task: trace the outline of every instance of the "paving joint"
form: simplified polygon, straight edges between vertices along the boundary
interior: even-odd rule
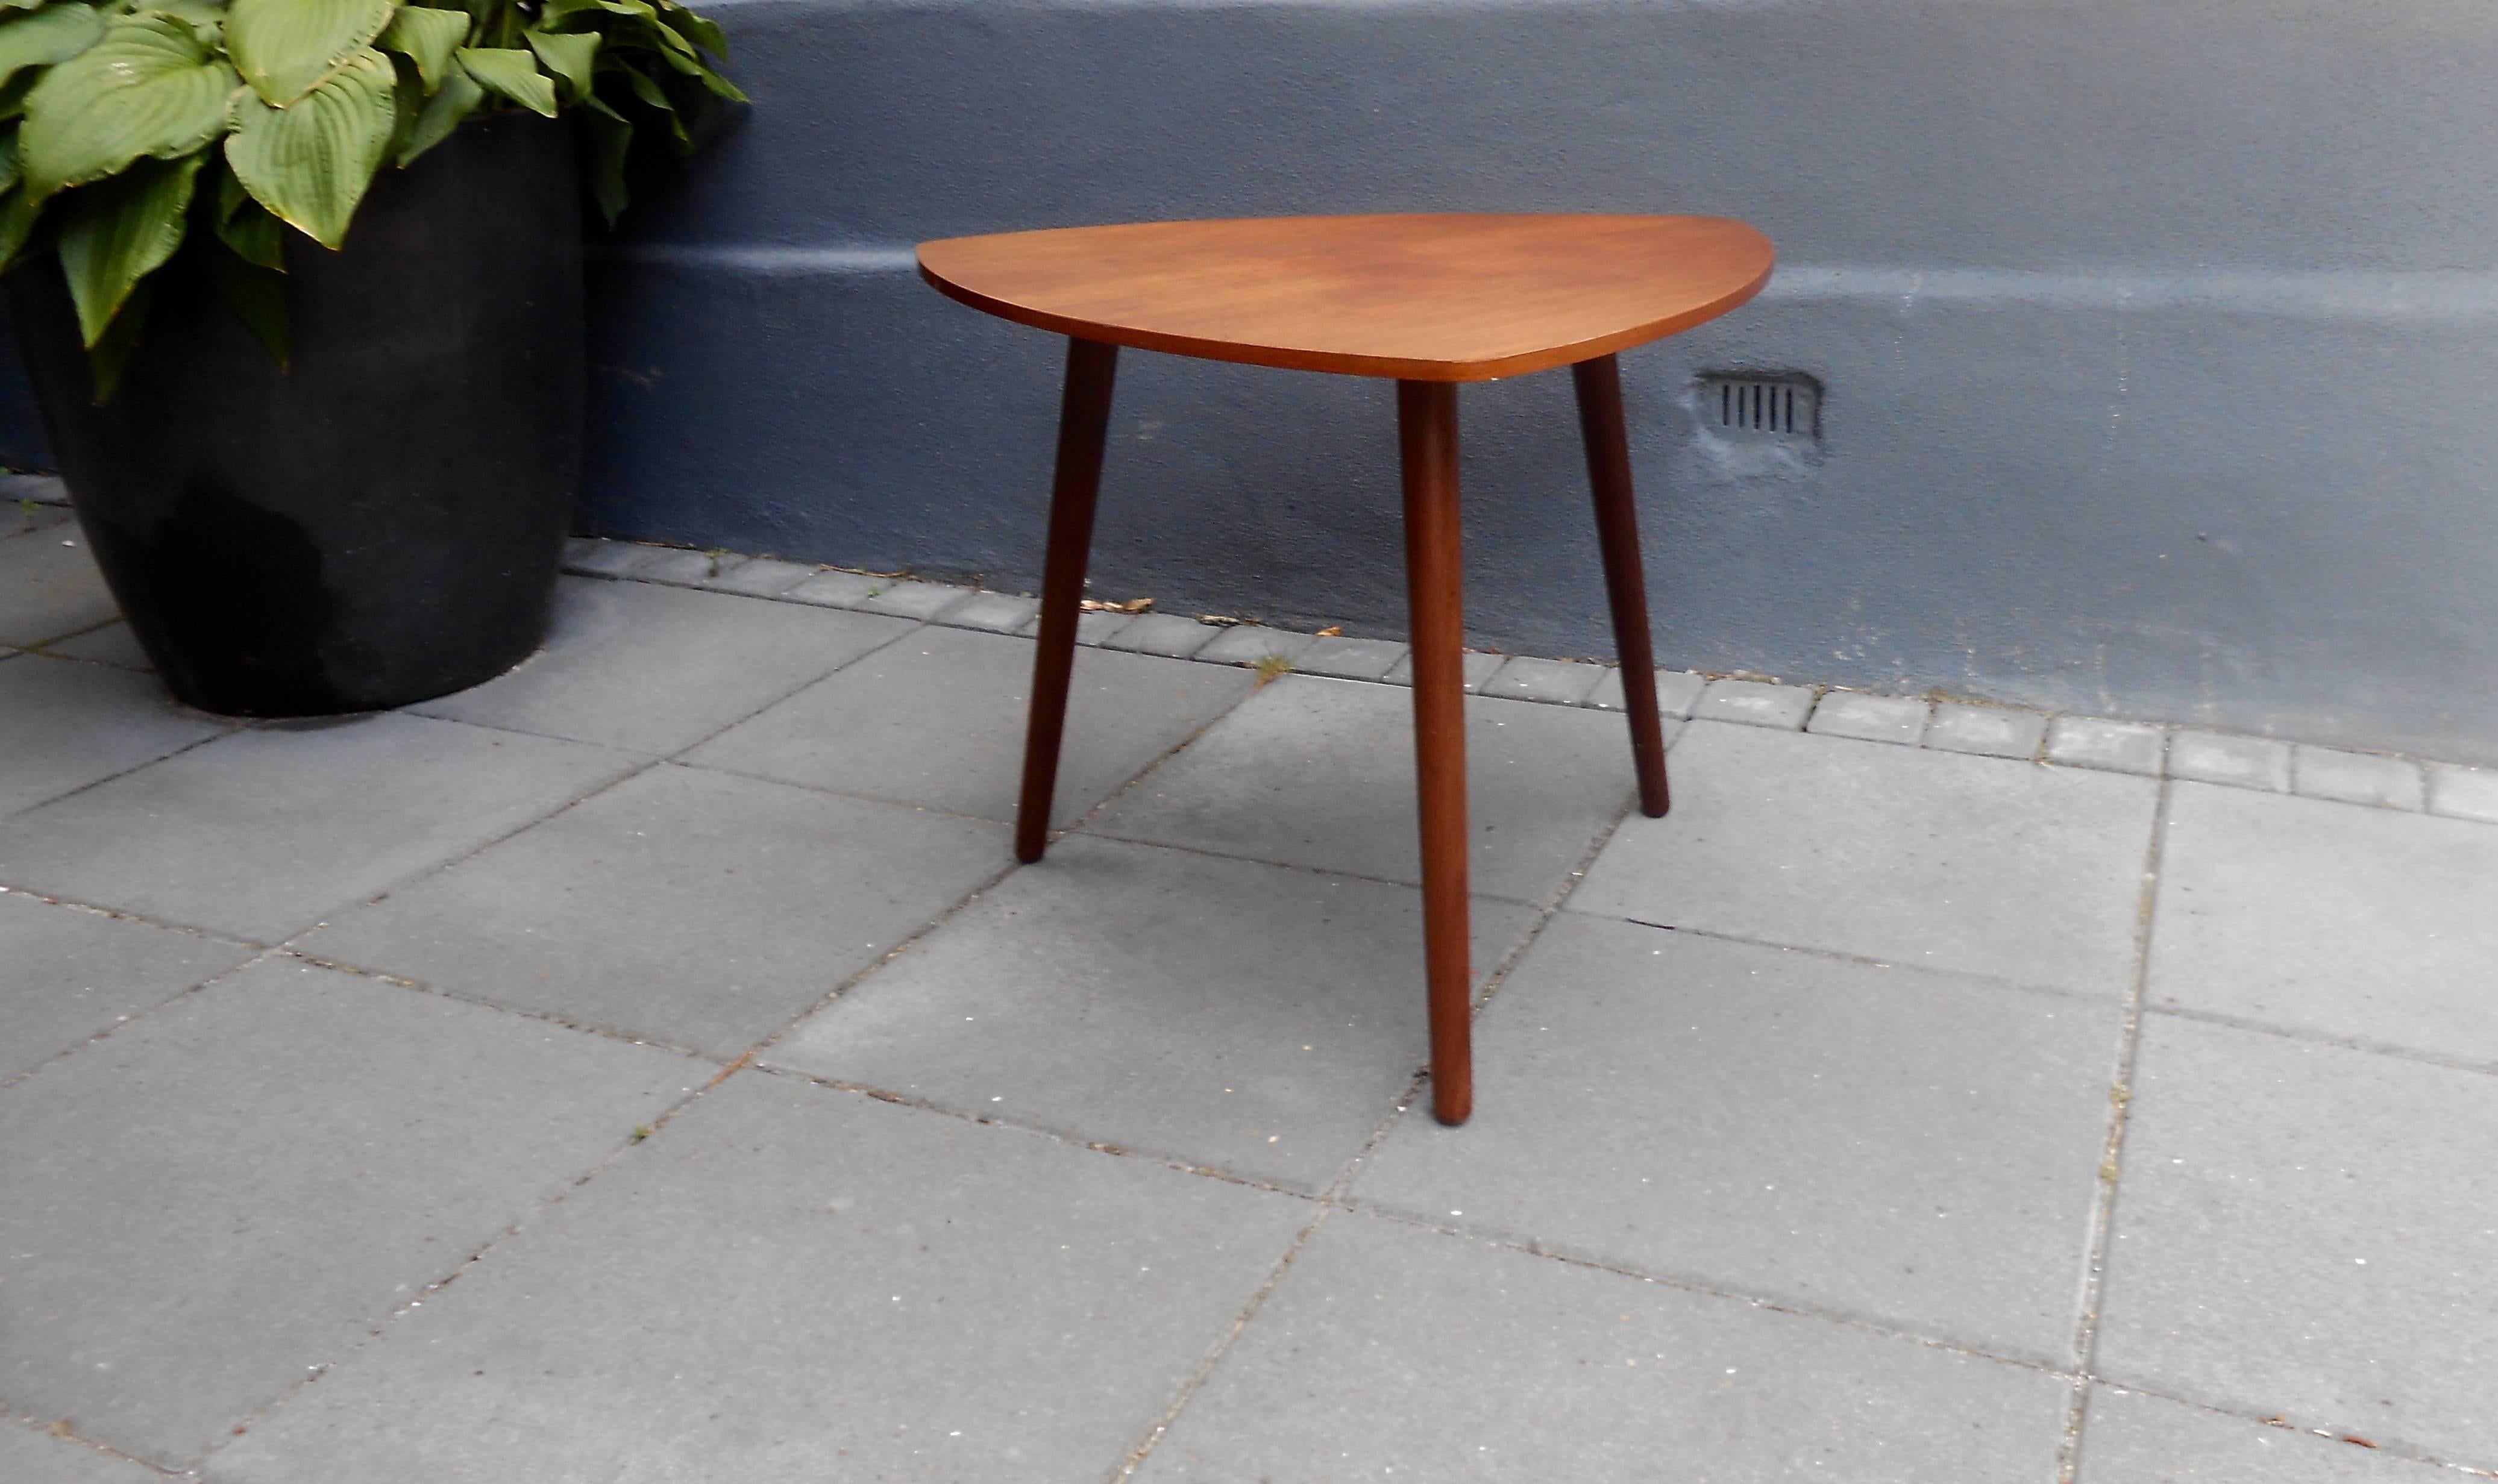
[[[1336,1210],[1361,1211],[1346,1204],[1350,1185],[1376,1148],[1423,1096],[1430,1079],[1427,1066],[1411,1077],[1403,1093],[1316,1200],[1320,1210],[1273,1267],[1266,1281],[1242,1310],[1163,1414],[1110,1474],[1108,1484],[1120,1484],[1134,1475],[1213,1373],[1325,1222]],[[1541,934],[1636,805],[1627,803],[1608,827],[1600,831],[1529,927],[1498,962],[1469,1004],[1470,1026]]]
[[[2395,752],[2335,747],[2176,723],[2098,717],[1930,690],[1917,695],[1895,695],[1817,683],[1789,684],[1746,671],[1687,673],[1659,672],[1661,689],[1688,686],[1693,697],[1682,712],[1661,707],[1664,714],[1856,738],[1887,744],[2286,793],[2361,806],[2498,824],[2498,771]],[[753,558],[662,545],[576,536],[567,549],[564,570],[580,576],[735,592],[726,581]],[[1497,654],[1500,663],[1468,692],[1574,709],[1617,710],[1610,664],[1590,687],[1552,688],[1525,682],[1556,666],[1595,663]],[[923,623],[996,632],[990,625],[956,619],[976,597],[1028,602],[1028,596],[820,565],[813,570],[881,584],[854,601],[812,604],[872,612],[884,590],[899,582],[958,592],[956,601],[925,604]],[[1254,664],[1239,634],[1270,633],[1289,666],[1326,636],[1246,622],[1225,622],[1206,644],[1174,658],[1236,667]],[[688,554],[714,557],[719,570],[700,580],[668,575]],[[1325,673],[1357,683],[1400,683],[1389,666],[1377,674]],[[1110,648],[1121,624],[1079,634],[1078,644]],[[1494,690],[1510,659],[1520,665],[1521,688]],[[1925,707],[1926,722],[1912,728],[1904,711],[1912,705]],[[1901,735],[1867,736],[1872,715],[1887,717],[1880,729]],[[761,601],[800,601],[785,591],[761,596]],[[1341,641],[1395,647],[1393,641]],[[1815,725],[1827,704],[1832,720]]]
[[[2444,1057],[2414,1047],[2270,1022],[2194,1007],[2165,1004],[2144,1004],[2143,1013],[2209,1025],[2313,1045],[2324,1046],[2365,1055],[2386,1057],[2473,1075],[2498,1076],[2498,1060],[2472,1061]]]
[[[479,995],[319,955],[289,944],[272,949],[253,962],[278,957],[292,959],[319,968],[421,994],[552,1025],[597,1038],[657,1050],[718,1066],[729,1064],[727,1059],[694,1047],[652,1038],[572,1018],[557,1012],[511,1005]]]
[[[13,1075],[0,1078],[0,1091],[5,1091],[34,1077],[53,1063],[92,1047],[174,1005],[183,1002],[221,981],[232,977],[280,955],[281,950],[270,947],[261,949],[231,967],[186,986],[156,1004],[135,1012],[76,1044],[62,1049],[48,1058]]]
[[[2082,1457],[2099,1314],[2123,1172],[2122,1161],[2138,1054],[2143,1012],[2148,995],[2150,958],[2173,784],[2165,778],[2159,784],[2138,901],[2130,992],[2127,1003],[2116,1064],[2108,1092],[2110,1107],[2098,1187],[2093,1204],[2080,1288],[2074,1348],[2077,1373],[2060,1451],[2059,1484],[2075,1484]]]
[[[129,774],[233,735],[240,727],[230,724],[223,730],[194,740],[133,765],[17,808],[0,814],[0,820],[13,818],[90,791]],[[60,658],[56,656],[41,656],[45,658]]]
[[[196,1477],[193,1473],[173,1469],[78,1433],[71,1418],[65,1417],[47,1422],[33,1416],[0,1407],[0,1422],[19,1425],[26,1431],[81,1446],[107,1458],[135,1465],[160,1476],[171,1479],[184,1479]]]
[[[1624,923],[1645,929],[1884,970],[1895,970],[1948,982],[1956,982],[1996,990],[2047,996],[2067,1003],[2103,1006],[2111,1003],[2110,996],[2066,986],[2032,982],[1978,970],[1920,964],[1717,930],[1652,922],[1642,919],[1588,912],[1580,914],[1593,920]]]

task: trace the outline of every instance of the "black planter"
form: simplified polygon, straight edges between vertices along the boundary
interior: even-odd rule
[[[531,115],[503,114],[466,124],[405,172],[386,169],[360,209],[341,253],[289,233],[287,295],[294,363],[285,374],[211,289],[200,254],[189,248],[166,268],[118,395],[97,407],[62,275],[48,254],[9,276],[16,325],[52,449],[95,554],[138,638],[176,696],[211,712],[298,716],[397,706],[475,684],[524,659],[543,640],[579,473],[584,390],[580,204],[570,129]]]

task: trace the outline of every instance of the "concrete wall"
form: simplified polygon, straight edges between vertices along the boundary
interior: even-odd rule
[[[909,244],[928,237],[1119,219],[1436,207],[1701,211],[1745,217],[1780,243],[1782,271],[1766,297],[1721,323],[1624,357],[1662,660],[1875,687],[1951,691],[2498,763],[2498,14],[2482,0],[1652,0],[1636,3],[1041,3],[755,0],[720,8],[756,108],[742,128],[594,266],[596,445],[585,528],[1035,586],[1061,343],[943,301],[909,270]],[[1094,582],[1106,594],[1394,635],[1404,621],[1388,386],[1129,354],[1122,368]],[[1464,393],[1471,632],[1479,644],[1544,654],[1609,651],[1566,376],[1553,373]],[[1750,367],[1806,371],[1826,384],[1820,458],[1769,458],[1705,432],[1687,405],[1696,372]]]

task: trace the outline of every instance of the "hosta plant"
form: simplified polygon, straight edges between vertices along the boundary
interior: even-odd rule
[[[726,50],[717,25],[669,0],[0,0],[0,270],[44,251],[57,254],[92,361],[99,398],[107,395],[143,326],[152,275],[181,253],[205,258],[209,282],[279,360],[286,360],[283,237],[292,231],[337,249],[377,173],[408,165],[479,111],[575,112],[586,126],[590,191],[611,220],[625,203],[625,163],[639,131],[690,149],[722,103],[743,97],[716,69]]]

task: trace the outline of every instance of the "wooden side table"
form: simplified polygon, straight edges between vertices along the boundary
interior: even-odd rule
[[[1118,347],[1397,381],[1408,576],[1434,1114],[1445,1123],[1461,1123],[1471,1111],[1468,837],[1461,670],[1462,639],[1457,384],[1572,366],[1643,811],[1665,814],[1668,790],[1616,353],[1713,319],[1745,302],[1769,280],[1775,254],[1766,237],[1739,221],[1684,216],[1429,214],[1153,223],[1017,233],[930,241],[917,249],[921,276],[950,298],[1007,319],[1070,336],[1016,845],[1019,859],[1036,863],[1044,852]]]

